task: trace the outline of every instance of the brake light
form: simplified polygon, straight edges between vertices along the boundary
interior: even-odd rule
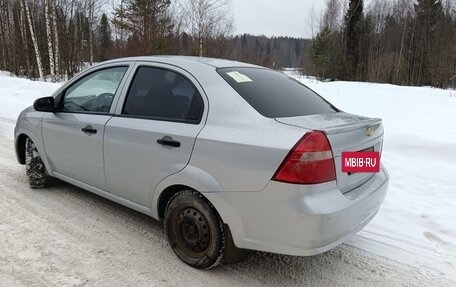
[[[305,134],[292,149],[282,163],[273,177],[272,180],[296,184],[317,184],[336,180],[335,165],[331,147],[327,138],[323,132],[313,131]]]

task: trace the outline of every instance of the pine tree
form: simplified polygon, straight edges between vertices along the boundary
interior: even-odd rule
[[[311,48],[311,53],[310,53],[314,71],[319,79],[327,79],[331,76],[329,74],[331,62],[330,40],[331,32],[330,28],[327,25],[323,30],[318,33],[316,37],[313,41]]]
[[[436,33],[438,22],[443,16],[443,8],[441,0],[418,0],[414,7],[415,12],[415,16],[412,34],[410,37],[410,44],[411,48],[409,62],[410,60],[409,73],[411,78],[410,82],[415,85],[432,85],[432,76],[430,66],[433,64],[430,60],[433,53],[438,44],[436,37]]]
[[[343,79],[349,80],[356,79],[360,61],[360,46],[361,42],[363,13],[364,5],[363,0],[350,0],[349,7],[345,16],[344,28],[345,46],[345,64],[343,76]]]
[[[109,57],[109,52],[112,47],[111,29],[107,15],[103,13],[100,22],[98,29],[98,37],[99,57],[99,61],[104,61],[108,59]]]
[[[130,34],[130,39],[139,39],[139,50],[142,55],[159,54],[164,50],[164,43],[168,36],[172,34],[172,29],[171,18],[168,12],[168,9],[171,3],[171,0],[125,0],[119,8],[115,9],[114,14],[115,16],[113,21],[114,25],[120,29],[128,31]]]

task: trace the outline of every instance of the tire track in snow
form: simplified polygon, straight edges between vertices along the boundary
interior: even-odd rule
[[[413,286],[450,286],[450,282],[407,265],[388,260],[347,245],[321,255],[312,257],[293,257],[252,251],[247,260],[235,265],[225,265],[210,271],[201,271],[193,269],[180,262],[168,246],[160,223],[146,216],[80,189],[59,181],[49,188],[33,190],[28,187],[23,167],[16,163],[12,141],[0,137],[0,237],[0,284],[23,286],[218,286],[304,286],[392,286],[400,285]]]

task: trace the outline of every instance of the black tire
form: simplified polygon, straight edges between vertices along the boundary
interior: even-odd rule
[[[225,245],[225,232],[223,222],[213,206],[201,195],[195,191],[188,190],[179,192],[170,199],[166,208],[164,222],[165,232],[169,243],[174,252],[182,261],[191,266],[198,269],[210,269],[222,263],[224,259]]]
[[[37,150],[35,145],[31,139],[27,138],[25,146],[25,160],[26,174],[28,178],[30,186],[33,188],[38,188],[45,187],[48,179],[48,175],[44,164]]]

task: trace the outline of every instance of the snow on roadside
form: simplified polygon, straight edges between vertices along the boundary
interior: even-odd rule
[[[350,242],[357,247],[371,251],[373,247],[377,253],[398,260],[421,265],[425,268],[430,268],[442,275],[456,280],[456,91],[424,87],[406,87],[393,85],[352,82],[320,82],[314,79],[292,75],[328,100],[340,109],[350,113],[383,118],[385,133],[382,160],[391,175],[390,188],[384,204],[378,214],[370,224]],[[384,247],[392,245],[405,252],[395,252]],[[404,258],[408,252],[416,254],[418,258]],[[363,238],[375,242],[370,244]]]
[[[16,120],[20,112],[24,109],[32,105],[35,99],[42,97],[49,96],[62,85],[59,83],[49,83],[29,80],[10,76],[8,72],[0,71],[0,130],[0,135],[5,136],[10,139],[13,138],[13,132]]]
[[[391,179],[389,192],[382,208],[374,220],[350,242],[353,246],[390,258],[437,271],[443,276],[456,281],[456,126],[456,91],[416,87],[404,87],[385,84],[378,84],[351,82],[331,82],[325,83],[303,77],[293,75],[344,111],[362,115],[384,118],[385,138],[382,160],[390,173]],[[12,138],[15,122],[21,110],[31,105],[36,98],[51,95],[61,84],[38,82],[9,76],[8,72],[0,72],[0,135]],[[384,247],[393,245],[393,249]],[[422,255],[427,258],[417,258]],[[419,255],[414,257],[409,254]]]

